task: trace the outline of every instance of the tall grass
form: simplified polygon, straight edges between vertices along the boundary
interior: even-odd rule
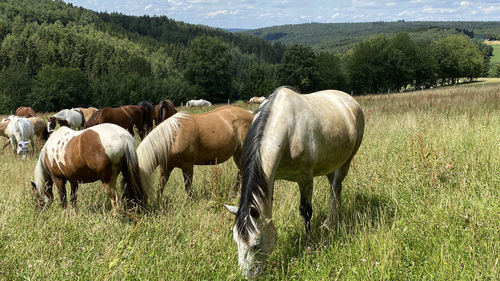
[[[341,224],[331,230],[322,224],[328,213],[328,185],[325,177],[316,177],[313,199],[313,249],[305,252],[304,227],[298,211],[299,197],[297,185],[286,181],[277,181],[274,198],[274,218],[278,231],[278,244],[261,276],[265,280],[372,280],[379,279],[404,280],[500,280],[500,109],[500,85],[486,85],[477,87],[463,87],[402,94],[358,97],[367,118],[364,140],[344,183]],[[232,238],[233,217],[222,208],[222,203],[237,204],[239,194],[231,188],[238,170],[231,160],[217,166],[195,167],[193,187],[194,197],[190,198],[185,194],[181,172],[175,169],[162,198],[153,198],[151,213],[128,218],[112,215],[110,204],[100,183],[84,184],[79,189],[78,210],[61,210],[58,200],[44,213],[36,210],[30,194],[29,182],[32,178],[37,154],[23,161],[9,150],[0,152],[0,280],[238,280],[237,250]]]

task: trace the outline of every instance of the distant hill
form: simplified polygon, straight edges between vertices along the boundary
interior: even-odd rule
[[[403,32],[408,33],[413,39],[431,41],[454,34],[462,33],[474,38],[483,39],[490,39],[494,40],[500,38],[500,22],[411,22],[400,21],[396,22],[379,22],[357,23],[316,23],[276,26],[240,32],[244,34],[253,35],[272,42],[280,42],[286,44],[298,44],[311,47],[316,50],[325,50],[340,53],[350,49],[358,43],[366,39],[375,35],[384,35],[391,36]]]

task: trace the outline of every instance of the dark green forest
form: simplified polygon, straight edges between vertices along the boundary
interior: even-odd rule
[[[456,30],[439,36],[414,36],[414,30],[398,29],[389,34],[366,33],[361,39],[344,39],[350,46],[341,52],[311,47],[311,42],[305,43],[274,42],[251,35],[227,32],[220,29],[180,22],[166,17],[132,16],[95,12],[59,1],[43,0],[0,0],[0,113],[10,113],[19,106],[31,106],[37,111],[51,111],[80,106],[116,106],[148,100],[156,103],[161,99],[171,99],[177,106],[193,98],[204,98],[216,103],[248,99],[253,96],[269,95],[279,85],[290,85],[304,92],[326,89],[339,89],[355,94],[391,92],[455,83],[462,79],[473,80],[487,72],[486,66],[493,49],[472,38],[471,33],[480,34],[471,26],[467,26],[466,32]],[[345,24],[347,30],[358,24]],[[484,33],[484,26],[479,29]]]

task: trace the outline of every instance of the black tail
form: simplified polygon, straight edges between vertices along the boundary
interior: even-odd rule
[[[45,126],[43,131],[42,138],[44,144],[48,139],[50,135],[50,133],[48,131],[47,127]]]
[[[102,113],[103,108],[100,109],[92,114],[92,115],[86,123],[84,127],[87,128],[91,127],[98,124],[98,120],[99,120]]]
[[[160,100],[159,107],[158,116],[157,125],[164,121],[164,114],[166,114],[166,112],[163,112],[167,109],[167,105],[165,101],[163,99],[161,102]]]
[[[260,151],[261,143],[264,132],[275,98],[275,93],[281,88],[278,88],[269,98],[268,102],[254,112],[255,118],[247,134],[244,142],[242,158],[242,188],[238,212],[236,216],[236,225],[243,239],[249,239],[248,233],[255,230],[255,224],[250,220],[249,215],[252,217],[258,217],[261,213],[259,201],[264,202],[270,195],[269,187],[262,166]]]

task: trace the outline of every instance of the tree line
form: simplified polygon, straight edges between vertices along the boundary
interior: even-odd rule
[[[202,98],[219,103],[269,94],[279,85],[290,85],[305,93],[325,89],[338,89],[357,94],[397,91],[455,83],[461,78],[473,79],[482,75],[491,52],[491,47],[476,42],[465,35],[453,35],[432,41],[412,39],[407,33],[399,33],[392,37],[376,36],[363,41],[342,54],[335,54],[299,45],[285,46],[279,43],[273,44],[252,36],[232,34],[218,29],[175,22],[165,17],[135,17],[116,14],[97,13],[59,1],[39,0],[6,0],[0,3],[0,113],[9,113],[20,105],[29,105],[38,111],[56,111],[60,109],[81,106],[117,106],[125,104],[136,104],[143,100],[157,101],[169,98],[177,105],[190,99]]]

